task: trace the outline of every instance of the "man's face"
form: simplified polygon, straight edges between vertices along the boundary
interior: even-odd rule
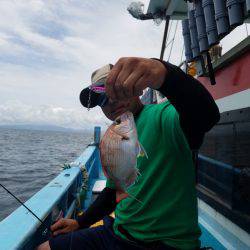
[[[103,111],[107,118],[113,121],[119,116],[123,113],[127,111],[131,111],[133,114],[139,105],[141,105],[140,101],[138,97],[134,97],[127,100],[122,100],[124,101],[118,100],[114,101],[110,100],[108,102],[103,108],[102,106],[102,111]]]

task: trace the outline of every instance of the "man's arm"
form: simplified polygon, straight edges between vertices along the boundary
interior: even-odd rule
[[[220,119],[220,114],[217,106],[215,102],[210,94],[202,84],[197,80],[191,76],[186,74],[179,68],[167,62],[161,61],[167,69],[167,74],[164,82],[158,90],[165,96],[166,96],[176,109],[178,112],[180,119],[180,123],[184,133],[187,139],[191,149],[197,149],[200,147],[205,133],[211,129]]]
[[[110,214],[115,210],[116,204],[116,191],[117,190],[106,187],[103,190],[96,199],[91,205],[83,214],[83,215],[78,217],[77,221],[81,229],[82,228],[87,228],[91,226],[93,224],[104,218],[105,216]]]
[[[67,233],[73,231],[83,228],[87,228],[91,226],[93,224],[104,218],[104,216],[108,215],[114,211],[116,206],[116,193],[115,189],[110,188],[106,187],[99,195],[89,208],[85,211],[83,215],[78,217],[77,220],[69,219],[61,219],[51,226],[51,232],[52,230],[54,236],[58,235],[59,234]]]
[[[134,57],[125,57],[119,59],[112,69],[106,81],[106,93],[108,97],[114,100],[122,100],[141,95],[143,90],[148,87],[161,91],[170,101],[174,106],[178,112],[180,117],[180,123],[188,141],[191,149],[197,149],[201,145],[205,132],[209,131],[215,124],[219,120],[220,116],[218,108],[210,94],[199,81],[186,74],[180,69],[172,64],[155,59],[140,58]]]

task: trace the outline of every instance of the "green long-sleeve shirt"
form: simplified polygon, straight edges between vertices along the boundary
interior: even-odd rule
[[[172,105],[168,102],[155,105],[149,105],[145,106],[136,119],[136,123],[139,141],[145,149],[148,155],[148,159],[145,157],[139,157],[137,161],[137,166],[141,174],[135,184],[127,189],[130,194],[144,203],[142,204],[130,197],[125,198],[116,206],[114,228],[115,233],[122,238],[126,238],[118,229],[119,224],[130,233],[134,238],[147,242],[154,241],[161,241],[166,244],[181,249],[194,249],[200,246],[199,238],[200,234],[200,230],[198,225],[197,204],[195,185],[195,174],[191,151],[180,125],[178,113]],[[108,180],[107,185],[109,188],[113,186],[112,182]]]

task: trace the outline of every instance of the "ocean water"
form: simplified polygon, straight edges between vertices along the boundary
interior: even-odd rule
[[[52,180],[61,170],[61,165],[66,162],[70,162],[79,156],[83,152],[87,145],[93,141],[93,133],[75,132],[66,132],[44,131],[16,129],[4,129],[0,128],[0,183],[5,186],[19,198],[23,201],[26,201],[46,184]],[[5,191],[0,186],[0,221],[21,205]]]

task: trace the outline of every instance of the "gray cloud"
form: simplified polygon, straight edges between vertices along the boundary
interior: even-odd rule
[[[104,0],[92,1],[76,0],[72,1],[64,0],[58,1],[27,0],[9,1],[1,1],[0,16],[0,102],[1,108],[0,119],[1,123],[8,121],[13,123],[23,120],[34,122],[38,121],[60,123],[70,120],[67,124],[73,123],[77,126],[84,123],[84,118],[87,122],[86,126],[95,122],[100,122],[95,115],[95,111],[89,113],[81,110],[78,98],[80,90],[89,84],[91,73],[100,66],[109,63],[115,63],[121,56],[159,57],[164,25],[157,26],[151,21],[137,21],[127,13],[126,8],[131,1],[127,0],[117,1],[113,0],[108,3]],[[176,64],[180,63],[183,44],[180,22],[179,23],[170,61]],[[237,41],[245,36],[245,26],[243,25],[234,31],[231,38],[227,37],[222,42],[224,51],[228,50]],[[19,107],[13,104],[12,99],[23,105],[19,113],[14,109]],[[165,59],[168,59],[170,46],[165,53]],[[36,109],[42,114],[40,118],[36,113]],[[174,28],[168,39],[172,38]],[[145,1],[147,7],[149,0]],[[60,106],[60,111],[55,111]]]
[[[96,110],[88,112],[81,109],[78,96],[82,88],[89,84],[91,73],[97,68],[107,63],[115,63],[119,57],[132,55],[136,56],[155,57],[159,54],[161,39],[161,29],[152,25],[152,22],[142,23],[130,17],[126,10],[129,1],[113,1],[108,4],[105,0],[97,1],[21,1],[2,1],[0,11],[0,103],[1,107],[0,118],[0,123],[38,123],[53,123],[60,125],[77,127],[101,122],[101,112]],[[142,46],[141,39],[144,41]]]

